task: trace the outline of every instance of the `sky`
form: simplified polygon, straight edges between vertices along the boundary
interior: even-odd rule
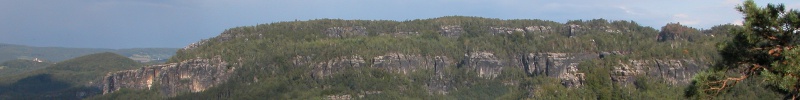
[[[401,21],[417,19],[426,19],[452,15],[507,19],[537,19],[550,20],[562,23],[571,20],[587,20],[601,18],[611,20],[627,20],[658,29],[668,23],[679,22],[684,25],[700,29],[722,24],[740,24],[743,16],[733,8],[743,0],[0,0],[0,43],[15,44],[44,47],[109,48],[113,49],[130,48],[152,48],[157,47],[180,48],[200,40],[216,36],[226,29],[237,27],[285,21],[321,19],[325,18],[371,20],[392,20]],[[800,8],[800,1],[792,0],[759,0],[755,2],[760,6],[764,6],[768,3],[781,3],[792,9]]]

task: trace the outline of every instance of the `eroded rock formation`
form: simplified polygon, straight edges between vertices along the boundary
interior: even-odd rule
[[[149,89],[158,88],[164,94],[168,96],[173,96],[183,92],[200,92],[206,89],[227,81],[234,71],[236,67],[231,67],[229,63],[221,60],[222,59],[218,57],[211,59],[195,59],[187,60],[182,62],[148,66],[140,69],[121,71],[107,74],[102,81],[100,87],[103,91],[103,94],[111,93],[123,88],[136,89]]]
[[[556,77],[562,80],[562,85],[569,87],[580,87],[583,83],[585,77],[584,73],[578,73],[578,64],[583,61],[597,58],[596,54],[588,53],[531,53],[519,58],[521,62],[523,68],[527,74],[533,76],[542,75],[550,77]]]

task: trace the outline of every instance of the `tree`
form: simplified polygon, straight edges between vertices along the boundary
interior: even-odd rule
[[[797,36],[800,25],[800,13],[796,10],[786,10],[783,4],[774,5],[769,3],[765,8],[758,7],[752,0],[748,0],[735,8],[744,15],[744,28],[740,29],[734,29],[730,32],[735,38],[720,45],[720,53],[723,60],[713,67],[706,73],[702,73],[695,77],[695,82],[694,87],[698,87],[701,89],[694,90],[702,93],[707,93],[715,95],[740,82],[747,79],[763,79],[764,85],[774,91],[785,94],[787,99],[797,99],[800,87],[800,50],[795,48],[800,42]]]

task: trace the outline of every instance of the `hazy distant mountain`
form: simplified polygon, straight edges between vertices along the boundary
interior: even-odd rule
[[[72,58],[94,53],[107,52],[111,52],[116,53],[122,55],[126,57],[130,57],[138,61],[143,62],[159,60],[164,60],[168,58],[174,54],[177,48],[143,48],[121,49],[111,49],[89,48],[75,48],[53,47],[36,47],[10,44],[6,44],[0,43],[0,62],[17,59],[25,59],[32,60],[37,58],[45,61],[52,62],[57,62]]]
[[[109,72],[139,68],[140,68],[142,64],[123,56],[114,53],[107,52],[103,53],[92,54],[56,63],[47,67],[21,74],[12,76],[0,77],[0,99],[7,100],[53,99],[66,100],[72,100],[79,99],[100,93],[102,92],[93,87],[93,82],[99,80]]]

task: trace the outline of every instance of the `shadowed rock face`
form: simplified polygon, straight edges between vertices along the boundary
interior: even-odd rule
[[[107,74],[99,87],[103,90],[103,94],[114,92],[122,88],[139,89],[149,89],[158,88],[164,94],[168,96],[173,96],[183,92],[200,92],[206,89],[227,81],[236,68],[234,67],[227,67],[230,65],[219,58],[215,58],[211,59],[194,59],[188,60],[178,63],[173,63],[158,65],[147,66],[140,69],[121,71]]]

